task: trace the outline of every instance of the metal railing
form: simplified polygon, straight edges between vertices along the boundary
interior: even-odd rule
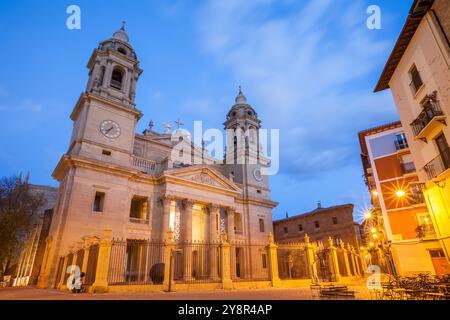
[[[401,163],[401,166],[400,164],[402,174],[407,174],[416,172],[416,168],[413,162],[409,162],[407,163]]]
[[[220,249],[220,243],[218,242],[192,241],[194,242],[189,242],[178,244],[174,253],[173,278],[176,283],[187,283],[191,284],[212,283],[220,282],[221,278],[220,269],[221,256]]]
[[[416,230],[418,238],[422,239],[427,238],[434,238],[436,237],[436,233],[434,228],[432,224],[422,224],[424,225],[419,225]]]
[[[231,277],[232,281],[238,282],[243,281],[270,281],[269,266],[269,255],[267,245],[247,244],[243,242],[236,241],[231,244],[230,261]]]
[[[87,265],[86,270],[85,285],[92,285],[95,281],[96,277],[97,265],[99,249],[99,245],[95,244],[90,247],[89,252]]]
[[[280,279],[304,279],[308,278],[308,268],[309,268],[305,250],[304,245],[279,245],[277,251],[278,265],[279,275]]]
[[[415,120],[411,123],[415,136],[418,136],[425,128],[435,117],[444,115],[444,114],[442,110],[438,101],[430,101],[424,108],[423,110]]]
[[[395,146],[397,151],[403,150],[409,148],[409,145],[407,141],[405,140],[395,140]]]
[[[448,169],[450,168],[450,148],[448,148],[445,150],[434,159],[425,166],[424,168],[427,173],[429,179],[433,179],[437,177],[442,173]]]
[[[133,156],[132,159],[132,167],[141,171],[148,174],[154,173],[156,170],[156,161],[150,160],[143,158],[135,156]]]
[[[125,240],[113,240],[111,250],[108,277],[108,285],[119,285],[162,284],[164,279],[164,244],[147,240]]]
[[[425,198],[423,192],[425,188],[425,184],[423,183],[417,183],[410,186],[411,198],[412,199],[414,203],[419,204],[425,203]]]

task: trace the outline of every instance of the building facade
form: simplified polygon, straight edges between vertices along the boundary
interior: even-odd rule
[[[335,245],[339,246],[341,241],[359,250],[361,245],[359,227],[354,221],[353,215],[354,205],[350,204],[343,205],[327,208],[323,208],[319,202],[318,208],[310,212],[301,214],[276,221],[274,221],[273,225],[275,240],[280,243],[287,242],[302,242],[307,234],[311,242],[315,242],[322,246],[328,246],[328,239],[331,237],[334,241]]]
[[[46,240],[48,236],[53,214],[53,208],[56,202],[57,194],[57,189],[51,187],[29,184],[29,192],[33,194],[41,194],[45,200],[44,204],[36,213],[37,218],[22,247],[18,255],[16,268],[12,285],[17,286],[36,285],[41,268],[43,257],[45,250]],[[28,177],[25,181],[28,182]]]
[[[415,0],[400,36],[385,67],[375,90],[377,92],[390,88],[392,92],[411,152],[412,159],[417,169],[419,181],[425,184],[424,195],[438,240],[443,251],[434,253],[440,257],[445,256],[448,262],[450,257],[450,129],[448,125],[448,117],[450,110],[450,3],[445,0],[426,1],[422,0]]]
[[[259,132],[262,123],[241,90],[226,118],[225,128],[229,134],[225,158],[226,162],[211,158],[201,146],[195,146],[181,129],[172,132],[167,124],[164,133],[153,131],[153,121],[142,134],[135,133],[136,125],[143,115],[134,103],[137,82],[142,72],[136,54],[123,27],[110,38],[103,42],[94,51],[88,64],[89,77],[86,89],[81,95],[72,112],[73,131],[68,150],[62,157],[54,172],[53,176],[60,184],[41,274],[39,280],[39,287],[54,287],[58,285],[59,261],[61,257],[70,254],[87,239],[100,239],[105,229],[110,231],[112,238],[123,239],[127,262],[125,267],[129,275],[134,273],[133,261],[138,261],[142,256],[140,246],[136,252],[131,250],[133,243],[145,239],[160,243],[171,241],[170,230],[176,244],[207,242],[212,243],[221,239],[225,233],[230,243],[238,242],[248,247],[257,244],[267,244],[272,230],[272,210],[277,204],[271,200],[268,177],[261,174],[261,169],[268,164],[259,148]],[[236,277],[243,277],[258,264],[264,264],[264,253],[248,250],[241,250],[237,245],[232,254],[234,261],[233,271]],[[197,269],[199,254],[196,250],[189,258],[195,262],[188,268]],[[198,270],[189,275],[198,277]],[[210,273],[214,267],[209,265]]]
[[[383,223],[367,223],[364,232],[367,236],[366,246],[384,249],[382,254],[386,254],[387,246],[394,262],[396,273],[402,275],[421,273],[444,274],[448,273],[450,269],[445,260],[438,256],[442,249],[433,226],[423,193],[425,185],[419,182],[419,177],[412,158],[407,139],[400,121],[359,132],[359,138],[361,145],[364,172],[374,208],[368,220],[377,219],[377,212]],[[388,247],[383,240],[387,241]]]

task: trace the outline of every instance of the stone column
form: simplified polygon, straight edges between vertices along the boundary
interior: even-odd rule
[[[46,242],[45,252],[43,258],[42,271],[38,278],[38,283],[37,287],[40,289],[44,289],[48,287],[50,264],[48,260],[51,259],[51,253],[53,249],[53,239],[50,235],[50,237],[47,237]],[[59,260],[57,260],[57,263],[59,263]]]
[[[221,266],[221,267],[222,289],[232,289],[233,287],[232,281],[231,278],[231,270],[230,266],[231,262],[230,257],[230,252],[231,246],[228,241],[228,237],[226,233],[225,232],[222,236],[222,242],[220,247],[221,261],[220,260]]]
[[[362,269],[363,275],[367,274],[368,272],[367,268],[366,255],[367,254],[365,248],[361,248],[360,251],[360,257]]]
[[[183,209],[184,207],[182,218],[183,226],[182,231],[183,229],[183,244],[184,242],[183,252],[184,266],[183,270],[184,280],[190,280],[192,273],[192,265],[193,263],[192,258],[193,246],[192,229],[193,227],[192,222],[193,206],[195,201],[191,199],[185,199],[183,202]]]
[[[163,284],[165,292],[166,291],[172,291],[174,290],[173,263],[173,252],[175,248],[174,237],[173,231],[169,231],[166,237],[167,240],[164,245],[164,279]]]
[[[182,226],[183,234],[183,238],[184,242],[192,242],[192,231],[193,226],[192,224],[193,206],[195,203],[195,201],[191,199],[185,199],[183,202],[183,209],[184,207],[182,218],[183,228]]]
[[[86,273],[87,271],[88,260],[89,260],[90,247],[92,243],[92,241],[91,237],[85,237],[83,238],[84,242],[84,249],[83,264],[81,267],[81,272],[82,272]]]
[[[113,70],[112,61],[110,60],[108,60],[105,68],[105,72],[103,82],[102,87],[106,89],[107,88],[109,87]]]
[[[279,276],[278,263],[277,250],[278,246],[275,244],[273,235],[271,232],[269,235],[269,244],[267,248],[269,253],[269,265],[270,277],[272,284],[273,287],[280,287],[281,282]]]
[[[209,206],[210,220],[210,231],[209,238],[211,242],[217,241],[219,238],[217,219],[217,218],[220,213],[219,210],[220,210],[219,206],[215,205],[216,204],[212,204]]]
[[[345,270],[345,275],[347,276],[351,276],[351,271],[350,267],[349,262],[347,251],[346,251],[344,242],[343,242],[341,238],[340,243],[340,247],[342,251],[344,260]]]
[[[349,259],[351,267],[353,271],[352,275],[355,276],[357,275],[356,272],[355,260],[353,255],[352,253],[352,249],[350,244],[348,242],[347,247],[347,252],[350,257]]]
[[[218,279],[218,260],[217,256],[219,247],[217,242],[219,238],[217,228],[217,217],[219,213],[220,207],[212,203],[209,207],[210,221],[209,236],[211,249],[209,253],[210,269],[211,270],[210,275],[212,280]]]
[[[318,283],[319,279],[318,278],[316,266],[315,259],[314,249],[307,234],[305,234],[305,239],[304,237],[305,243],[305,251],[307,268],[306,269],[308,273],[309,278],[311,278],[313,284],[314,283]]]
[[[333,278],[335,282],[339,282],[341,280],[340,277],[339,267],[336,249],[334,246],[333,238],[329,237],[328,242],[329,242],[328,255],[329,262],[330,266],[330,270]]]
[[[161,234],[160,236],[162,241],[163,241],[167,240],[167,236],[170,229],[170,209],[171,203],[174,199],[170,196],[165,195],[167,196],[162,196],[160,199],[162,206],[162,215],[161,230]]]
[[[231,243],[232,242],[235,240],[235,231],[234,226],[235,228],[234,219],[235,208],[231,207],[230,207],[228,208],[227,209],[227,219],[228,233],[228,237]]]
[[[112,230],[106,229],[105,228],[102,241],[100,239],[97,264],[95,281],[90,289],[91,293],[101,293],[108,292],[108,278],[109,266],[112,244],[111,236]]]
[[[359,262],[358,264],[358,259],[359,259],[356,252],[355,248],[352,245],[352,254],[355,260],[356,272],[358,276],[361,276],[361,272]]]

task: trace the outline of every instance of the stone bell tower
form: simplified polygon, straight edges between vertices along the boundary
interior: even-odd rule
[[[89,79],[86,92],[94,93],[127,107],[131,108],[135,107],[134,101],[136,93],[136,86],[138,79],[142,72],[135,52],[129,42],[129,38],[125,30],[125,22],[122,27],[109,39],[101,43],[94,51],[88,64],[89,71]]]
[[[260,140],[259,131],[261,127],[261,121],[253,108],[248,102],[240,86],[238,95],[235,100],[235,103],[227,114],[227,118],[224,124],[227,137],[227,144],[225,157],[226,163],[226,173],[233,178],[235,182],[243,184],[249,195],[260,198],[268,195],[268,181],[267,176],[262,176],[261,171],[261,166],[265,166],[269,163],[262,153],[260,146]]]
[[[126,32],[124,23],[120,29],[109,39],[103,42],[94,50],[88,64],[89,76],[86,90],[81,96],[70,117],[74,122],[74,126],[68,154],[73,154],[102,161],[128,166],[133,149],[136,122],[142,117],[141,111],[137,110],[134,102],[136,94],[136,84],[142,72],[135,52],[129,42],[129,38]]]

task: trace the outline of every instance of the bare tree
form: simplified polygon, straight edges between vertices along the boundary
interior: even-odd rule
[[[33,226],[39,219],[38,214],[39,208],[43,206],[46,201],[44,195],[40,193],[31,192],[28,182],[28,175],[23,182],[21,176],[17,177],[4,177],[0,179],[0,277],[1,279],[8,266],[11,259],[26,239],[27,233],[31,230]]]

